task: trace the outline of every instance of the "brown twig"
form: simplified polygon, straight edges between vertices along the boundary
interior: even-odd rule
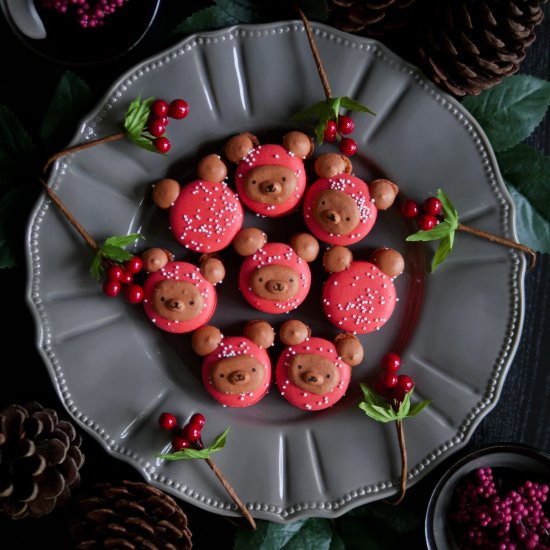
[[[405,496],[407,479],[408,461],[403,424],[402,420],[395,421],[401,456],[401,467],[400,490],[399,497],[395,500],[386,500],[387,503],[394,505],[400,504]]]
[[[81,225],[56,194],[47,184],[43,179],[39,178],[40,183],[42,184],[46,192],[53,202],[54,202],[65,217],[78,232],[92,250],[97,251],[99,247],[94,239],[90,235]]]
[[[332,98],[332,94],[327,75],[322,62],[313,34],[309,21],[300,7],[296,6],[295,7],[304,25],[307,34],[308,40],[323,87],[326,98],[328,99]]]
[[[493,234],[479,229],[464,225],[459,223],[457,227],[457,230],[467,233],[469,233],[487,240],[493,242],[522,251],[530,256],[530,263],[528,269],[532,269],[536,263],[536,252],[528,246],[516,242]]]
[[[78,152],[101,144],[116,141],[122,139],[126,136],[126,132],[119,132],[111,135],[99,138],[95,140],[67,148],[56,153],[49,158],[46,163],[43,169],[43,174],[45,174],[53,162],[62,157],[68,154]]]
[[[212,470],[222,484],[225,489],[237,506],[238,508],[254,530],[257,528],[254,518],[251,515],[244,504],[240,499],[234,489],[217,466],[212,459],[208,457],[205,460],[208,465]]]

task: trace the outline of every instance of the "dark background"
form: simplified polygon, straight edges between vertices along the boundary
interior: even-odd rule
[[[548,255],[538,255],[537,266],[525,276],[526,302],[523,334],[512,366],[507,377],[497,406],[479,426],[468,445],[437,468],[408,492],[404,505],[423,515],[429,495],[436,482],[456,458],[488,444],[498,442],[515,442],[527,444],[550,453],[550,384],[548,371],[550,366],[550,260]],[[39,134],[39,126],[55,86],[63,72],[68,68],[84,79],[92,89],[94,101],[98,100],[118,76],[139,61],[172,44],[169,31],[202,3],[165,0],[161,5],[159,14],[150,32],[137,47],[118,60],[92,66],[69,67],[47,59],[23,45],[0,15],[0,104],[8,107],[32,135]],[[35,349],[35,328],[24,300],[26,272],[22,261],[20,267],[0,271],[4,317],[2,338],[5,348],[0,381],[0,409],[10,403],[24,403],[32,399],[61,412],[62,407],[58,400],[47,372]],[[12,521],[0,516],[0,548],[7,550],[48,546],[56,548],[68,547],[66,526],[72,510],[58,509],[46,518]],[[107,455],[94,440],[83,434],[86,460],[82,470],[82,487],[101,481],[128,479],[141,480],[140,476],[133,468]],[[237,527],[227,520],[181,503],[189,518],[195,547],[200,549],[210,547],[231,548]],[[550,79],[550,20],[546,6],[547,17],[538,28],[537,39],[529,50],[520,72]],[[549,126],[547,117],[528,142],[538,149],[550,154]],[[23,230],[28,212],[22,211],[12,228],[20,242],[20,250],[24,251]],[[411,548],[423,548],[423,532],[419,527],[410,537],[407,545]],[[68,42],[61,41],[50,50],[55,53],[71,47]],[[30,198],[38,196],[39,188],[32,183],[28,186]]]

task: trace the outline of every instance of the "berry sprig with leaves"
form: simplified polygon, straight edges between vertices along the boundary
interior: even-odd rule
[[[536,252],[527,246],[476,228],[459,223],[459,213],[443,190],[439,189],[436,195],[436,200],[432,197],[423,203],[429,208],[437,207],[431,213],[425,212],[419,219],[420,231],[408,236],[406,241],[432,241],[439,240],[440,242],[432,260],[431,267],[432,272],[446,259],[453,247],[456,232],[459,231],[468,233],[502,245],[522,251],[529,255],[531,260],[530,268],[534,267],[536,260]],[[407,200],[402,205],[402,215],[407,218],[413,218],[419,215],[418,205],[413,200]]]
[[[395,422],[400,449],[401,462],[400,492],[398,498],[391,504],[399,504],[405,497],[408,465],[408,461],[403,424],[403,420],[415,416],[432,402],[428,400],[423,400],[411,405],[411,397],[414,391],[414,382],[408,375],[396,375],[401,366],[401,361],[398,355],[392,352],[383,357],[381,364],[382,372],[376,385],[376,391],[365,384],[360,384],[365,399],[358,406],[371,418],[381,423]]]
[[[179,431],[172,437],[171,446],[175,452],[158,454],[157,458],[170,461],[203,459],[211,469],[251,526],[255,530],[256,524],[254,519],[225,476],[211,458],[211,454],[221,451],[225,446],[230,429],[229,427],[217,436],[210,446],[204,447],[202,439],[202,430],[206,421],[204,415],[200,413],[193,414],[187,423],[179,430],[176,418],[172,413],[164,412],[159,416],[158,424],[163,431]]]

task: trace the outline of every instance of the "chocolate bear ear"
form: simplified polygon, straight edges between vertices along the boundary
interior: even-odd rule
[[[311,336],[311,330],[306,324],[298,320],[289,320],[282,325],[279,331],[279,335],[282,342],[285,346],[297,345],[303,342]]]
[[[323,266],[326,271],[330,273],[336,273],[344,270],[350,266],[353,260],[353,254],[349,249],[343,246],[337,245],[326,251],[323,257]]]
[[[213,352],[218,346],[224,337],[221,332],[217,327],[206,325],[196,330],[192,336],[191,344],[195,353],[200,356],[205,356]]]
[[[316,173],[319,177],[326,178],[330,178],[342,173],[352,174],[352,164],[349,158],[344,155],[333,153],[327,153],[317,157],[314,167]]]
[[[364,356],[364,350],[362,344],[356,336],[350,333],[342,333],[337,335],[334,342],[339,356],[345,363],[352,367],[359,365],[362,361]]]
[[[392,279],[402,274],[404,270],[405,264],[403,256],[395,250],[390,248],[378,248],[371,254],[371,262],[379,268],[384,273]]]
[[[244,327],[243,335],[261,348],[266,349],[272,346],[275,338],[275,332],[272,326],[267,321],[261,320],[251,320]]]
[[[244,228],[237,233],[233,241],[233,245],[237,253],[242,256],[248,256],[252,255],[265,245],[267,241],[267,235],[259,229],[255,228]]]
[[[180,193],[180,185],[176,180],[168,178],[163,178],[153,185],[153,190],[152,194],[153,200],[157,206],[163,209],[168,209],[173,205]]]
[[[172,261],[174,257],[172,253],[167,250],[159,248],[150,248],[141,254],[141,258],[144,270],[149,273],[153,273],[160,270],[168,263]]]
[[[259,141],[257,137],[250,133],[241,133],[241,134],[231,137],[227,142],[225,146],[225,155],[230,162],[238,163],[253,149],[259,145]]]
[[[225,269],[218,255],[214,254],[204,254],[199,258],[200,271],[204,278],[210,283],[215,285],[223,281],[225,277]]]
[[[301,159],[309,158],[313,154],[314,148],[314,143],[311,137],[302,132],[296,131],[291,131],[283,137],[282,145],[290,153]]]
[[[387,179],[374,179],[369,185],[369,189],[373,203],[378,210],[386,210],[392,206],[399,191],[398,185]]]
[[[297,233],[292,236],[289,241],[290,245],[299,257],[309,263],[315,260],[319,253],[319,244],[316,238],[309,233],[301,232],[302,233]]]
[[[227,167],[219,155],[211,154],[200,160],[197,169],[197,173],[198,179],[213,182],[220,183],[224,181],[227,176]]]

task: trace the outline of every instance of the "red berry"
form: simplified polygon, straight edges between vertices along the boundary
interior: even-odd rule
[[[174,99],[170,104],[168,108],[168,116],[175,119],[181,119],[185,118],[188,114],[189,110],[188,104],[185,100],[181,99]]]
[[[160,415],[158,420],[160,428],[164,430],[170,430],[177,426],[177,422],[175,417],[173,414],[164,412]]]
[[[166,116],[162,116],[164,117],[159,117],[159,119],[158,119],[165,127],[168,126],[169,122],[169,118]]]
[[[189,423],[190,425],[195,427],[202,428],[205,424],[205,418],[203,414],[199,413],[196,413],[190,418]]]
[[[351,117],[345,116],[339,116],[338,119],[338,130],[342,135],[346,135],[352,133],[354,129],[354,123]]]
[[[200,440],[201,436],[201,429],[188,423],[182,430],[181,435],[191,442],[196,442]]]
[[[432,229],[436,226],[438,222],[436,217],[428,214],[424,214],[419,216],[417,220],[418,226],[421,230],[428,231]]]
[[[141,271],[142,267],[142,262],[139,256],[134,256],[129,260],[127,260],[124,264],[124,270],[133,274],[135,274]]]
[[[129,285],[133,283],[133,274],[127,271],[123,271],[123,272],[120,278],[120,282],[124,285]]]
[[[390,352],[384,356],[381,363],[381,367],[385,370],[389,372],[395,372],[399,370],[401,364],[400,357],[396,353]]]
[[[407,219],[411,219],[415,217],[419,214],[419,207],[417,203],[411,199],[407,199],[402,203],[401,208],[401,212],[403,217]]]
[[[124,293],[127,300],[130,304],[136,304],[142,302],[144,298],[144,293],[143,288],[139,285],[135,284],[131,284],[125,288]]]
[[[397,383],[394,389],[394,393],[396,398],[400,401],[404,398],[405,394],[410,392],[414,386],[414,382],[409,376],[405,375],[399,375]]]
[[[155,137],[159,137],[163,135],[166,129],[160,118],[155,118],[149,122],[148,125],[148,129],[149,133]]]
[[[395,387],[397,385],[398,381],[398,376],[393,372],[385,372],[380,375],[380,381],[383,387],[387,389],[391,389]]]
[[[104,294],[110,297],[116,297],[120,293],[121,289],[121,285],[119,281],[111,279],[107,279],[103,284],[103,290]]]
[[[335,121],[333,120],[329,120],[326,127],[324,135],[324,141],[328,142],[332,142],[336,139],[337,131],[337,126]]]
[[[389,394],[388,390],[384,385],[381,379],[379,378],[376,382],[374,387],[374,391],[379,395],[383,397],[388,398]]]
[[[438,198],[434,197],[429,197],[423,202],[422,207],[424,213],[429,215],[436,216],[441,212],[442,208],[442,203]]]
[[[180,450],[191,447],[190,446],[190,441],[185,438],[181,435],[177,435],[172,438],[171,444],[172,442],[172,447],[176,450]]]
[[[155,139],[154,138],[153,143],[155,148],[161,153],[166,153],[170,150],[171,146],[171,144],[168,138],[164,137],[159,137]]]
[[[345,155],[350,156],[356,154],[358,147],[356,141],[351,138],[344,138],[340,141],[339,148],[340,152]]]
[[[120,280],[123,275],[124,271],[122,267],[120,265],[116,264],[109,267],[107,271],[107,278],[114,281]]]
[[[168,104],[165,100],[160,99],[156,100],[155,100],[151,106],[151,111],[155,116],[159,117],[163,117],[167,115],[169,108]]]

